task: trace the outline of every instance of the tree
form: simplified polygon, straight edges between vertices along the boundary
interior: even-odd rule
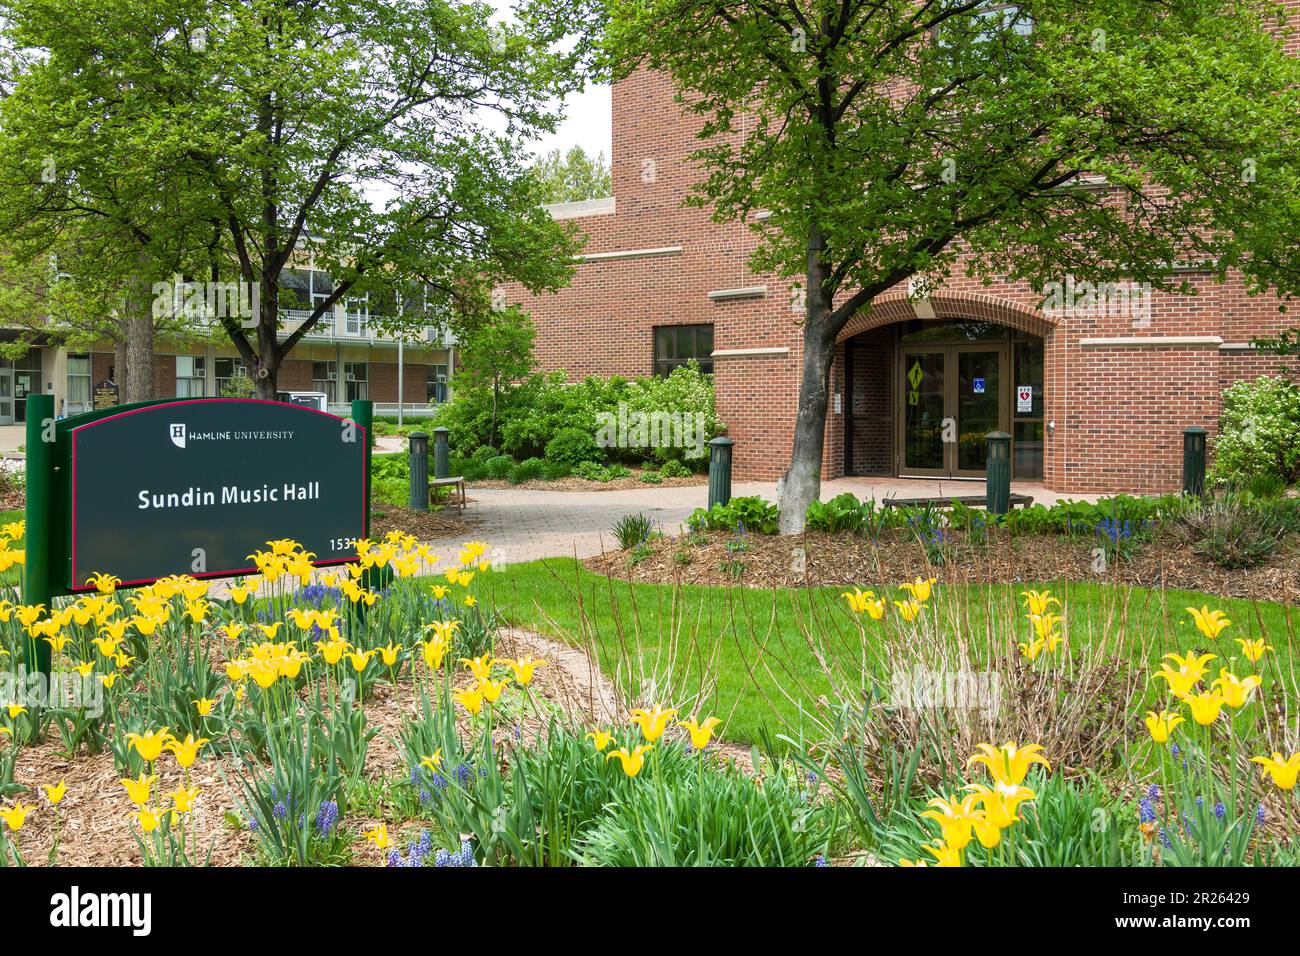
[[[618,76],[645,67],[672,73],[686,109],[703,117],[702,144],[695,154],[705,175],[691,202],[714,207],[717,218],[749,221],[760,237],[751,267],[794,278],[804,298],[802,373],[791,458],[780,492],[782,532],[802,531],[807,506],[819,493],[830,370],[837,336],[851,318],[902,282],[935,286],[959,267],[981,279],[1026,280],[1038,289],[1070,272],[1100,282],[1130,280],[1173,289],[1172,263],[1212,259],[1221,278],[1239,268],[1258,286],[1277,283],[1288,296],[1297,284],[1295,226],[1297,67],[1251,5],[1205,0],[1169,4],[1144,0],[1038,0],[1023,7],[966,0],[795,0],[782,4],[717,0],[612,0],[607,57]],[[1105,177],[1106,190],[1080,188],[1084,175]],[[764,224],[750,215],[761,208],[772,213]]]
[[[418,306],[370,316],[373,331],[418,333],[454,312],[481,313],[493,285],[509,279],[537,292],[567,282],[577,240],[539,208],[538,184],[525,174],[523,140],[555,126],[548,104],[576,82],[583,48],[557,55],[548,49],[559,34],[540,12],[522,9],[520,26],[492,25],[489,7],[438,0],[327,0],[309,4],[286,0],[107,0],[88,18],[73,0],[4,0],[12,43],[44,54],[19,72],[10,97],[27,105],[5,117],[0,135],[33,143],[45,133],[59,144],[73,199],[89,191],[82,179],[102,180],[128,226],[166,214],[165,248],[177,250],[187,279],[202,278],[214,289],[242,282],[255,314],[219,307],[212,316],[247,364],[261,397],[274,397],[280,362],[338,304],[422,285]],[[287,271],[309,257],[333,278],[332,292],[311,303],[305,320],[280,333],[280,295]],[[135,275],[139,289],[170,278],[149,256]],[[31,196],[43,191],[29,176],[14,181]]]
[[[451,382],[452,391],[473,390],[490,391],[490,422],[487,434],[487,446],[497,448],[497,427],[503,387],[527,379],[537,367],[533,354],[535,329],[529,315],[517,306],[506,306],[463,328],[457,335],[462,344],[461,363]]]
[[[591,158],[581,146],[573,146],[565,155],[558,148],[539,157],[533,167],[533,173],[540,182],[542,195],[546,203],[572,202],[607,197],[612,195],[611,173],[603,151]]]

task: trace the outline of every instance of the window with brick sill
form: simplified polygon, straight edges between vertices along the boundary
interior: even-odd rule
[[[714,328],[712,324],[658,326],[653,329],[654,344],[654,374],[664,376],[693,360],[699,364],[702,372],[713,373],[713,336]]]

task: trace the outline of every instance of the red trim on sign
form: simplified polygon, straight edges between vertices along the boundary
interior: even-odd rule
[[[141,413],[182,405],[221,403],[268,404],[321,415],[342,422],[350,420],[306,406],[261,399],[220,398],[205,398],[158,403],[104,417],[69,430],[71,483],[71,499],[70,530],[71,534],[69,591],[73,593],[95,589],[91,584],[78,584],[77,561],[77,454],[76,437],[78,432],[105,422]],[[367,428],[352,422],[362,433],[362,492],[365,499],[367,467],[370,451]],[[235,570],[207,572],[189,575],[195,579],[229,577],[253,573],[258,569],[254,567]],[[313,567],[318,567],[354,563],[360,560],[356,557],[312,562]],[[369,502],[363,499],[363,538],[368,538],[369,526]],[[159,577],[120,582],[120,586],[137,586],[155,583]]]

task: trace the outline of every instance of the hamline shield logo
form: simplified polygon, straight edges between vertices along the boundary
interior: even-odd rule
[[[186,447],[187,427],[185,423],[174,423],[169,426],[169,432],[170,438],[173,444],[182,449]]]

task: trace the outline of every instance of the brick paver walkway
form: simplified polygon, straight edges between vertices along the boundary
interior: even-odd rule
[[[640,511],[652,519],[666,533],[676,533],[693,510],[707,503],[707,485],[682,487],[580,492],[469,488],[471,502],[466,513],[479,521],[471,536],[489,543],[497,557],[509,564],[556,556],[586,557],[617,548],[611,529],[622,516]],[[861,499],[892,497],[955,496],[984,494],[984,482],[849,478],[841,478],[822,483],[821,498],[825,501],[848,490]],[[1014,483],[1014,492],[1032,495],[1036,503],[1050,504],[1068,497],[1095,500],[1095,496],[1063,496],[1035,484]],[[775,482],[736,483],[732,496],[758,495],[776,501]]]

